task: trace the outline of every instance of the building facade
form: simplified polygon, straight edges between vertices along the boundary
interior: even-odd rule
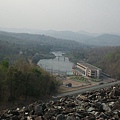
[[[94,66],[90,64],[83,62],[78,62],[80,63],[76,63],[78,64],[72,68],[74,69],[71,70],[73,70],[73,74],[76,75],[81,75],[93,78],[98,78],[98,80],[101,76],[102,70],[101,69]]]

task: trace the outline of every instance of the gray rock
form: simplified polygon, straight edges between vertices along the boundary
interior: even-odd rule
[[[114,105],[114,102],[110,102],[109,105],[111,107],[115,106]]]
[[[90,112],[96,110],[92,107],[91,107],[86,111]]]
[[[35,115],[40,115],[38,116],[42,115],[43,111],[42,106],[39,104],[35,106]]]
[[[69,116],[65,119],[68,120],[75,120],[77,119],[73,116]]]
[[[80,120],[80,119],[77,115],[76,120]]]
[[[116,85],[113,87],[111,87],[96,91],[86,92],[76,96],[69,96],[61,97],[60,100],[58,99],[54,101],[50,101],[46,103],[39,101],[38,101],[27,106],[22,108],[18,108],[8,109],[0,111],[0,120],[114,120],[119,120],[120,118],[120,98],[119,93],[120,89],[120,85]]]
[[[78,94],[77,99],[83,100],[87,100],[87,97],[83,95],[79,95]]]
[[[111,112],[111,111],[110,107],[106,104],[104,103],[102,103],[102,108],[104,111]]]
[[[58,114],[56,118],[56,120],[64,120],[65,119],[63,115],[62,114]]]
[[[41,116],[39,116],[34,119],[36,120],[42,120]]]
[[[107,119],[107,115],[106,115],[102,112],[100,115],[101,118],[106,119]]]

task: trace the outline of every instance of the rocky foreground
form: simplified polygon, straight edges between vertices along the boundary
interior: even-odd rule
[[[38,101],[27,106],[21,107],[23,108],[18,108],[2,110],[0,113],[0,120],[120,120],[120,85],[116,85],[114,86],[96,91],[88,92],[73,96],[67,96],[63,97],[58,100],[47,102],[49,103],[43,103],[45,102]]]

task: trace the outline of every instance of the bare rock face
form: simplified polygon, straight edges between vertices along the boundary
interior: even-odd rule
[[[120,85],[117,85],[104,89],[84,93],[77,95],[61,97],[60,99],[52,101],[50,101],[46,103],[40,101],[36,101],[36,102],[24,107],[20,108],[8,109],[0,111],[0,120],[120,120]]]

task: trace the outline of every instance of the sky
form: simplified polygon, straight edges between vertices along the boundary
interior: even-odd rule
[[[33,29],[48,30],[52,30],[65,31],[63,30],[79,31],[83,30],[84,31],[98,33],[106,32],[107,33],[120,33],[120,0],[0,0],[0,27],[11,28],[24,28]]]

